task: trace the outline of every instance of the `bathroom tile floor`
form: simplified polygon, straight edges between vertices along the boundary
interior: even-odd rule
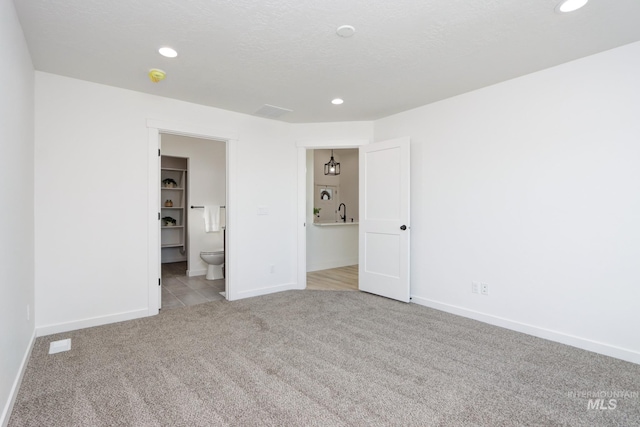
[[[162,310],[167,310],[175,308],[199,304],[217,300],[222,300],[225,298],[219,293],[225,291],[225,286],[224,279],[209,281],[203,276],[186,277],[186,262],[178,262],[162,264]]]

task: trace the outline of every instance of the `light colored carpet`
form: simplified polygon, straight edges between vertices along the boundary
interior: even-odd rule
[[[605,391],[640,391],[640,366],[411,304],[405,304],[358,292],[290,291],[233,302],[219,301],[167,311],[158,316],[45,337],[38,337],[8,426],[264,426],[414,425],[418,426],[619,425],[640,425],[640,401],[637,397],[618,399],[614,410],[587,409],[588,399],[578,393]],[[47,354],[50,341],[71,337],[72,351],[52,355]]]

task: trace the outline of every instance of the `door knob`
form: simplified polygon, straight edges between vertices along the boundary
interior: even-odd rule
[[[402,231],[403,229],[403,231],[407,229],[406,225],[402,225],[400,228]]]

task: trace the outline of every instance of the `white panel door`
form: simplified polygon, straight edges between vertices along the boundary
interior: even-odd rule
[[[409,258],[410,228],[409,219],[410,198],[409,194],[409,161],[410,143],[408,137],[370,144],[360,148],[359,161],[360,206],[359,245],[359,290],[406,302],[410,301]]]

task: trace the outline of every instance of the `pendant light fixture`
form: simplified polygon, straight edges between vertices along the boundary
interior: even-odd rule
[[[324,175],[339,175],[340,173],[340,163],[335,162],[333,154],[333,148],[331,151],[331,157],[329,162],[324,164]]]

